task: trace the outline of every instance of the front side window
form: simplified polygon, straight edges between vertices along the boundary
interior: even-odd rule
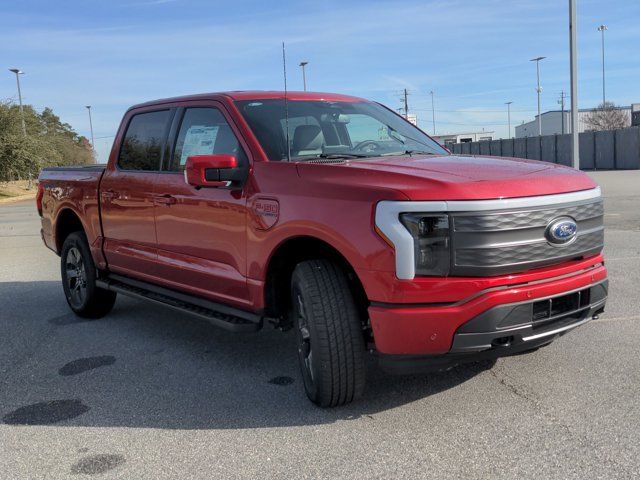
[[[181,124],[173,154],[172,171],[183,171],[188,157],[192,155],[221,154],[233,155],[237,158],[239,166],[246,165],[247,158],[234,133],[222,113],[217,108],[186,108]]]
[[[286,160],[289,151],[292,159],[301,160],[332,156],[361,157],[368,157],[403,154],[407,152],[443,155],[449,154],[440,145],[413,125],[377,103],[368,102],[288,101],[288,135],[287,135],[284,100],[278,99],[260,100],[238,101],[236,104],[270,160]]]
[[[158,171],[160,167],[161,154],[164,142],[165,134],[170,117],[170,109],[133,115],[128,125],[118,158],[118,166],[124,170]]]

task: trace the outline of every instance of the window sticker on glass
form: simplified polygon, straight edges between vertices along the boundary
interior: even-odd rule
[[[180,164],[185,165],[188,157],[194,155],[213,154],[215,143],[219,128],[219,126],[201,126],[195,125],[188,128],[186,133],[180,159]]]

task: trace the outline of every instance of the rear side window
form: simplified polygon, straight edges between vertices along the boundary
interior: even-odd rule
[[[177,171],[183,170],[188,157],[192,155],[215,154],[226,154],[236,156],[239,166],[245,166],[248,162],[246,155],[232,129],[221,112],[215,108],[195,107],[186,109],[181,124],[174,150],[172,170]]]
[[[132,117],[127,128],[118,159],[118,164],[121,169],[128,170],[156,171],[160,169],[161,154],[168,122],[170,118],[170,110],[158,111],[138,114]]]

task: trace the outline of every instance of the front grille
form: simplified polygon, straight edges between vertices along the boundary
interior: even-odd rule
[[[604,242],[603,215],[603,201],[599,199],[559,206],[487,212],[456,212],[451,214],[452,226],[452,263],[451,270],[453,275],[486,276],[518,272],[596,254],[602,250]],[[578,225],[577,237],[573,242],[563,245],[549,243],[545,236],[545,231],[550,222],[560,217],[571,217]]]
[[[604,234],[601,229],[581,236],[574,242],[564,247],[551,246],[544,240],[537,243],[527,243],[520,245],[513,245],[488,248],[460,249],[456,250],[456,264],[462,266],[468,266],[489,267],[497,265],[508,265],[528,263],[533,259],[539,262],[581,255],[585,251],[597,250],[602,246]]]
[[[461,215],[456,217],[455,224],[455,230],[459,232],[494,231],[511,230],[529,228],[533,226],[541,226],[546,227],[550,219],[562,216],[567,216],[572,217],[577,222],[603,216],[603,202],[600,200],[593,203],[568,207],[554,208],[530,211],[502,212],[493,214],[473,215]]]
[[[590,288],[565,295],[534,302],[532,306],[532,327],[534,330],[560,322],[575,320],[583,317],[585,313],[590,307]]]

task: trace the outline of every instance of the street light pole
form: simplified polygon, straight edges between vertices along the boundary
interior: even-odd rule
[[[540,56],[530,60],[536,62],[537,81],[537,89],[536,87],[537,95],[537,100],[538,122],[538,135],[541,136],[542,134],[541,111],[541,102],[540,98],[542,90],[540,86],[540,77],[539,62],[547,57]]]
[[[571,154],[572,164],[574,168],[579,170],[580,166],[579,155],[578,109],[577,72],[577,23],[576,0],[569,0],[569,22],[570,44],[570,79],[571,121],[572,147]]]
[[[19,98],[19,106],[21,117],[23,135],[26,136],[26,128],[25,124],[23,107],[22,100],[20,83],[19,79],[19,75],[25,74],[24,72],[17,68],[13,68],[8,70],[12,72],[16,75],[17,86]]]
[[[605,35],[605,31],[609,29],[606,25],[602,24],[596,29],[601,32],[602,54],[602,96],[603,100],[602,103],[604,109],[605,107],[606,100],[605,93],[605,41],[604,39]]]
[[[432,115],[433,131],[434,136],[436,133],[435,112],[434,103],[434,92],[432,91],[430,91],[432,107]]]
[[[92,149],[95,153],[94,136],[92,124],[91,107],[91,105],[87,105],[84,107],[86,107],[88,111],[90,127],[91,137],[91,143]]]
[[[513,102],[514,101],[505,102],[506,106],[507,104],[508,116],[508,137],[509,139],[512,138],[511,135],[511,123],[510,110],[510,106]]]
[[[307,61],[303,61],[298,65],[302,68],[303,82],[303,87],[304,91],[307,91],[306,76],[305,68],[306,66],[309,62]]]

